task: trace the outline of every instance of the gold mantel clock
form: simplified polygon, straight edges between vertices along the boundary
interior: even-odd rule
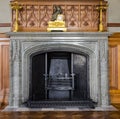
[[[60,9],[60,6],[54,6],[54,13],[53,13],[51,21],[48,22],[48,26],[47,30],[48,32],[55,31],[63,31],[63,32],[67,31],[67,28],[65,26],[64,15],[60,13],[62,13],[61,7]]]

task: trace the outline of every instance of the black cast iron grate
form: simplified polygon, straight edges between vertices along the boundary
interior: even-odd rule
[[[94,102],[90,100],[91,101],[87,100],[89,101],[83,101],[85,100],[81,101],[28,101],[24,104],[28,107],[33,108],[95,108],[95,103]]]

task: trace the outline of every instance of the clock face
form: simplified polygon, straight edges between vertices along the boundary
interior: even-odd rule
[[[64,20],[64,15],[60,14],[58,14],[57,19],[57,20],[62,21]]]

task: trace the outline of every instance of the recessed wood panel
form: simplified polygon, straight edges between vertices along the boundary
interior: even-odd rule
[[[111,103],[120,103],[120,33],[116,33],[114,34],[110,37],[109,38],[109,73],[110,85],[110,89]]]
[[[6,35],[2,34],[0,34],[0,35],[2,38],[0,40],[0,102],[3,103],[8,103],[8,99],[9,87],[9,39]]]

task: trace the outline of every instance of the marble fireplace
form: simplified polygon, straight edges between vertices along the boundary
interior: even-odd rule
[[[75,66],[79,64],[81,63],[79,62],[87,62],[86,67],[86,73],[80,73],[82,70],[78,68],[77,72],[81,77],[76,78],[76,76],[74,76],[74,80],[82,80],[82,78],[83,77],[84,80],[87,80],[87,84],[85,84],[87,92],[87,98],[91,99],[95,104],[95,108],[100,107],[100,108],[109,106],[109,98],[108,71],[108,32],[19,32],[13,33],[15,32],[11,32],[7,34],[11,35],[10,36],[10,69],[11,67],[10,74],[10,89],[9,104],[7,108],[20,108],[24,106],[23,104],[29,100],[37,101],[45,103],[48,93],[46,96],[45,90],[43,90],[41,86],[45,87],[45,83],[44,80],[46,80],[44,75],[45,75],[47,71],[51,68],[46,69],[47,66],[44,64],[48,61],[44,58],[46,57],[55,54],[54,58],[55,57],[62,57],[61,62],[66,62],[65,58],[63,57],[70,57],[70,62],[72,62],[70,66],[70,73],[76,75],[76,73],[74,70],[74,64]],[[35,95],[36,90],[39,90],[40,87],[41,89],[36,95],[41,95],[41,91],[45,93],[39,98],[35,98]],[[65,95],[69,93],[62,94],[60,91],[54,94],[60,93],[61,96],[57,96],[59,102],[62,99],[60,97],[65,97],[63,95]],[[43,80],[43,84],[42,86],[40,81],[39,85],[35,85],[34,79],[35,79],[37,84],[37,80]],[[35,88],[31,91],[32,88],[30,87],[33,83],[37,88]],[[54,102],[53,92],[49,95]],[[80,87],[77,92],[78,92],[77,95],[81,95],[81,93],[79,93],[81,89]],[[44,60],[40,57],[43,53]],[[42,77],[38,74],[42,72],[43,70]],[[72,97],[74,98],[75,94],[74,93],[74,88]],[[34,66],[33,71],[31,68],[33,64]],[[39,55],[36,60],[34,60],[37,55]],[[32,91],[32,97],[31,99],[30,95]],[[64,72],[65,78],[67,74],[69,75]],[[55,59],[56,63],[52,65],[54,65],[58,62]],[[40,62],[36,65],[35,62]],[[64,69],[66,68],[66,65],[64,65]],[[82,84],[78,86],[82,86],[84,84]],[[77,58],[79,60],[74,60]],[[80,59],[78,58],[76,57],[80,57]],[[31,59],[32,56],[32,61]],[[38,67],[36,66],[39,65]],[[33,73],[34,70],[34,75]]]

